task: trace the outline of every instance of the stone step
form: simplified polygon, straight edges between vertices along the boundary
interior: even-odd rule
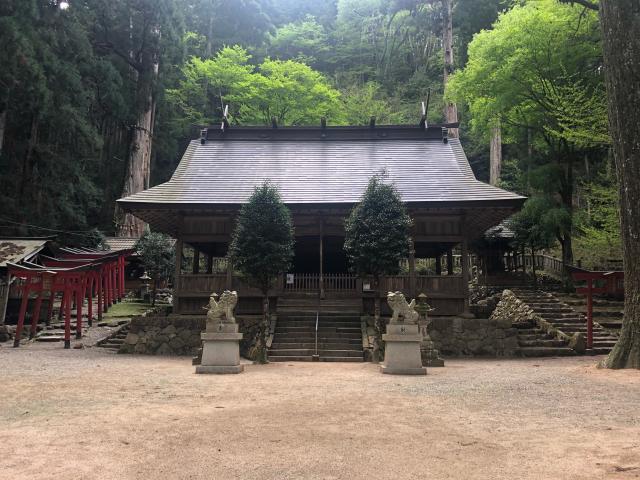
[[[315,341],[315,332],[276,332],[274,336],[274,340],[284,339],[288,339],[289,342],[296,341],[295,339],[310,339]],[[362,335],[361,332],[343,333],[318,332],[318,339],[360,339]]]
[[[525,357],[538,357],[561,356],[570,356],[575,355],[575,352],[571,349],[567,347],[520,347],[520,354]]]
[[[615,340],[607,341],[601,340],[603,341],[596,341],[594,338],[593,344],[594,348],[613,348],[617,342]]]
[[[315,332],[315,327],[307,326],[298,326],[284,327],[277,325],[275,330],[276,334],[279,333],[286,333],[309,332]],[[341,333],[359,333],[361,330],[360,326],[354,327],[329,327],[319,326],[318,331],[320,333],[325,332],[330,333],[334,332]]]
[[[293,362],[297,361],[304,362],[309,362],[313,361],[313,356],[294,356],[290,357],[286,356],[275,356],[269,355],[268,360],[272,362]],[[364,361],[362,357],[320,357],[318,361],[327,362],[347,362],[352,363],[357,362],[359,363]]]
[[[62,335],[42,335],[35,338],[35,341],[40,342],[53,342],[64,341],[64,336]]]
[[[339,322],[341,321],[333,322],[325,322],[321,321],[317,323],[319,328],[328,327],[339,328],[343,327],[354,328],[360,328],[360,321],[356,322],[351,321]],[[278,320],[277,327],[308,327],[315,328],[315,321],[289,321],[291,320],[284,321]]]
[[[310,356],[315,353],[315,349],[310,348],[308,349],[299,348],[295,349],[269,349],[269,355],[278,356]],[[320,350],[319,348],[318,353],[321,357],[358,357],[363,355],[362,349],[358,350],[353,350],[349,349],[343,350]]]
[[[532,339],[526,340],[518,338],[518,340],[520,347],[566,347],[566,342],[562,340],[552,339]]]
[[[360,339],[350,342],[345,341],[325,342],[318,342],[318,348],[326,350],[350,350],[357,349],[362,350],[362,341]],[[310,342],[273,342],[270,348],[274,350],[283,349],[285,350],[298,348],[303,349],[315,349],[315,341]]]
[[[554,337],[551,337],[547,334],[543,332],[539,332],[541,333],[530,334],[526,334],[522,335],[518,334],[518,339],[521,340],[525,341],[542,340],[551,339]]]

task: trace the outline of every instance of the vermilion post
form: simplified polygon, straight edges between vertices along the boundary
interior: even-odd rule
[[[98,322],[102,321],[103,315],[103,295],[102,276],[99,271],[96,276],[97,286],[97,294]]]
[[[43,286],[42,277],[39,279],[41,280],[40,285],[38,289],[38,294],[35,305],[32,317],[29,338],[32,339],[34,338],[37,330],[37,325],[39,318],[41,309],[43,293]]]
[[[73,288],[68,280],[67,281],[63,299],[65,307],[65,323],[64,346],[65,349],[70,349],[70,339],[71,333],[70,329],[71,321],[71,307],[73,292]]]
[[[30,293],[29,277],[27,277],[25,285],[22,288],[22,298],[17,327],[16,328],[14,342],[13,347],[15,348],[20,346],[20,341],[26,313],[28,302],[29,293]]]
[[[93,321],[92,322],[93,316],[93,273],[89,273],[87,281],[87,295],[88,309],[87,313],[88,319],[88,325],[92,327]]]
[[[587,279],[587,286],[588,290],[587,295],[587,348],[589,349],[593,348],[593,298],[593,290],[592,279]]]
[[[82,319],[84,299],[85,290],[84,285],[84,275],[77,280],[76,291],[76,339],[82,339]]]

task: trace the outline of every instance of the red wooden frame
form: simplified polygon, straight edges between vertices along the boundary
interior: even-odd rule
[[[576,288],[576,293],[581,293],[586,295],[587,299],[587,348],[591,349],[593,346],[593,294],[602,293],[617,295],[624,293],[624,286],[620,284],[624,277],[624,272],[620,271],[602,272],[588,271],[572,272],[573,281],[586,281],[586,287],[582,287]],[[605,280],[605,286],[601,287],[596,287],[593,282],[598,280]]]
[[[54,300],[57,293],[62,293],[60,315],[64,317],[65,328],[64,341],[64,349],[70,348],[71,333],[71,305],[76,303],[76,339],[82,338],[82,313],[85,297],[88,303],[87,317],[89,326],[93,325],[93,299],[96,295],[98,320],[102,320],[102,315],[115,303],[121,301],[125,294],[124,290],[126,258],[132,254],[134,250],[122,250],[114,252],[103,252],[86,250],[62,249],[59,258],[41,256],[40,261],[42,265],[26,262],[22,265],[7,263],[10,275],[22,280],[22,285],[18,285],[22,297],[13,347],[19,347],[30,295],[35,291],[37,295],[31,322],[29,339],[35,336],[44,294],[48,291],[49,299],[46,323],[50,324]]]

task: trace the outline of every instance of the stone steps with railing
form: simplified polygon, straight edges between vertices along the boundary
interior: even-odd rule
[[[586,339],[587,331],[587,323],[586,318],[582,313],[578,312],[568,304],[561,301],[553,294],[539,290],[526,290],[512,289],[513,293],[523,302],[528,305],[537,316],[541,318],[549,324],[555,329],[568,337],[570,337],[577,333],[582,334]],[[593,326],[593,348],[586,353],[597,354],[607,354],[615,344],[617,337],[609,333],[600,325],[594,321]]]

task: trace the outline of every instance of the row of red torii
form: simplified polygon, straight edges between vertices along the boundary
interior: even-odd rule
[[[82,338],[82,321],[84,300],[87,299],[87,319],[90,327],[93,322],[93,301],[96,296],[98,321],[102,320],[103,312],[107,312],[110,306],[119,301],[125,296],[125,274],[126,258],[132,254],[134,250],[102,251],[87,249],[61,248],[55,258],[39,255],[39,264],[28,262],[19,264],[7,263],[9,274],[17,279],[21,300],[18,320],[13,347],[19,347],[23,328],[28,308],[30,295],[36,294],[31,319],[29,338],[35,338],[43,300],[48,294],[48,310],[46,316],[46,325],[50,324],[53,312],[53,304],[57,294],[61,293],[60,313],[64,318],[64,349],[71,347],[71,316],[72,304],[76,304],[76,339]]]

